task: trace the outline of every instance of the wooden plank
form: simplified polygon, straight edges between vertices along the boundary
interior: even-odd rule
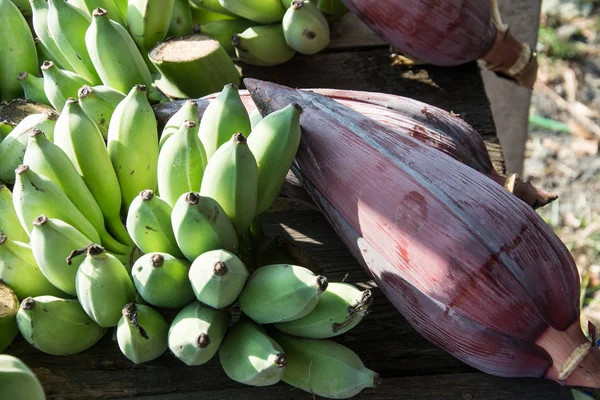
[[[324,52],[328,52],[348,50],[356,50],[390,46],[380,38],[352,13],[347,13],[342,19],[330,25],[330,42]]]

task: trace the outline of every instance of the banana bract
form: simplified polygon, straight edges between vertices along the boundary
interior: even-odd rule
[[[187,100],[182,106],[167,122],[161,133],[159,145],[159,149],[162,150],[162,147],[168,138],[178,131],[183,124],[187,120],[194,122],[197,127],[199,123],[198,110],[198,105],[196,101],[192,100]]]
[[[84,112],[92,119],[105,139],[107,139],[109,123],[116,107],[126,97],[123,94],[107,86],[96,86],[92,87],[85,85],[79,89],[78,93],[79,103]]]
[[[0,232],[2,232],[9,237],[13,238],[15,241],[24,242],[29,242],[29,236],[24,230],[17,217],[12,200],[12,193],[5,184],[0,184]]]
[[[64,299],[52,296],[26,297],[21,303],[17,316],[17,323],[20,332],[26,341],[42,352],[54,355],[70,355],[82,352],[91,347],[103,337],[106,331],[89,318],[80,304],[76,299]]]
[[[219,349],[219,357],[221,365],[229,378],[237,382],[253,386],[266,386],[278,383],[283,377],[287,362],[286,355],[280,345],[266,334],[263,328],[251,321],[243,319],[231,326]]]
[[[169,326],[162,316],[156,311],[148,306],[134,303],[130,303],[125,306],[122,311],[123,315],[118,324],[117,329],[117,339],[119,347],[123,354],[130,360],[136,364],[144,363],[156,359],[166,351],[168,347],[168,334]]]
[[[202,365],[211,360],[217,352],[229,326],[231,319],[231,314],[227,311],[218,311],[205,306],[198,302],[193,302],[181,310],[174,319],[169,329],[168,336],[168,346],[175,356],[186,364],[192,366]]]
[[[267,324],[295,320],[308,315],[316,306],[319,299],[328,286],[327,278],[323,276],[317,276],[309,270],[303,267],[286,264],[275,264],[261,267],[251,275],[239,298],[241,311],[259,324]]]
[[[281,23],[271,25],[255,26],[247,29],[241,33],[237,34],[232,37],[232,44],[235,49],[236,56],[242,61],[248,64],[260,66],[272,66],[282,64],[292,59],[296,52],[287,45]]]
[[[280,0],[219,0],[219,2],[224,8],[241,17],[263,24],[268,24],[281,21],[285,12],[283,5]]]
[[[12,342],[18,333],[18,329],[16,323],[16,317],[19,307],[19,302],[13,290],[2,282],[0,282],[0,353],[4,351]],[[0,388],[0,394],[2,393]]]
[[[22,361],[14,356],[6,355],[0,355],[0,398],[14,400],[44,400],[46,399],[43,387],[33,371]]]
[[[76,74],[72,72],[58,68],[52,61],[44,61],[41,67],[44,80],[44,91],[51,105],[57,110],[61,112],[67,100],[71,97],[77,96],[78,89],[82,86],[88,84],[88,81]]]
[[[22,88],[24,93],[25,99],[36,102],[48,105],[51,105],[44,91],[44,79],[40,77],[39,78],[27,72],[21,72],[18,76],[18,81]]]
[[[312,2],[300,0],[294,0],[284,16],[282,22],[285,39],[288,46],[302,54],[311,55],[323,50],[329,43],[330,37],[329,25],[324,15]]]

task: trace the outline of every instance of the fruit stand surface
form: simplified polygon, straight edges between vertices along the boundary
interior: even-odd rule
[[[371,287],[374,293],[372,312],[353,330],[335,339],[355,351],[369,368],[382,374],[383,384],[379,388],[363,390],[355,399],[440,400],[564,400],[572,398],[569,390],[549,380],[537,379],[501,379],[476,371],[427,341],[416,332],[382,295],[324,218],[301,189],[289,182],[282,196],[265,216],[265,232],[290,238],[314,258],[330,281],[346,280],[363,288]],[[502,153],[497,141],[489,105],[477,65],[473,63],[455,68],[441,68],[424,65],[411,66],[391,66],[389,47],[379,40],[352,16],[348,15],[333,30],[333,40],[327,52],[308,57],[297,56],[287,64],[270,68],[242,66],[244,75],[301,88],[330,88],[385,92],[414,98],[458,114],[482,134],[498,171],[503,172]],[[84,353],[65,357],[50,356],[37,351],[20,337],[7,349],[7,353],[19,357],[35,371],[47,392],[48,399],[154,399],[159,400],[224,399],[312,399],[311,395],[281,383],[270,387],[256,388],[235,383],[226,376],[215,357],[206,365],[195,367],[186,366],[168,351],[152,362],[136,366],[122,355],[110,330],[101,341]],[[165,314],[171,321],[175,314]]]

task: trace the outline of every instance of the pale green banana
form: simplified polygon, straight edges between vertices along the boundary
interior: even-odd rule
[[[81,107],[85,112],[94,122],[101,133],[104,139],[107,139],[109,123],[116,107],[125,97],[123,94],[107,86],[98,86],[92,87],[85,85],[79,89],[78,93],[79,103]]]
[[[258,109],[255,109],[249,114],[251,125],[252,131],[256,126],[263,118]]]
[[[285,13],[285,9],[280,0],[219,0],[219,2],[224,8],[241,17],[263,24],[269,24],[281,21]]]
[[[232,35],[239,34],[251,27],[256,25],[256,22],[245,19],[226,19],[224,20],[218,20],[209,22],[205,24],[200,24],[200,32],[217,40],[218,40],[221,45],[231,57],[235,57],[235,49],[232,44]]]
[[[10,355],[0,355],[0,398],[9,400],[46,400],[46,398],[43,387],[36,375],[22,360]]]
[[[130,91],[123,101],[117,106],[110,121],[108,135],[108,153],[120,185],[124,209],[127,210],[134,199],[143,189],[157,190],[157,172],[156,167],[158,160],[158,138],[156,118],[146,96],[146,87],[142,85],[136,85]]]
[[[88,349],[98,342],[106,334],[106,329],[102,328],[89,318],[80,304],[76,299],[64,299],[47,295],[46,296],[28,297],[23,300],[17,315],[17,324],[22,335],[29,343],[42,352],[54,355],[70,355],[82,352]]]
[[[266,386],[278,383],[283,377],[287,362],[287,358],[281,346],[267,335],[263,328],[253,322],[246,319],[242,319],[230,327],[219,349],[219,357],[221,365],[229,378],[237,382],[253,386]]]
[[[173,10],[169,27],[167,32],[166,37],[171,37],[182,36],[193,33],[192,32],[193,25],[191,7],[189,0],[175,0]]]
[[[78,89],[82,86],[88,84],[86,80],[80,76],[72,72],[60,69],[51,61],[44,61],[41,67],[44,80],[44,91],[48,99],[53,107],[60,112],[61,112],[67,100],[71,97],[77,96]]]
[[[126,17],[128,4],[128,0],[113,0],[115,4],[115,5],[119,12],[124,22],[126,23]]]
[[[13,290],[2,282],[0,282],[0,354],[11,344],[18,333],[18,329],[16,323],[16,317],[19,307],[19,303],[16,295]],[[2,389],[0,386],[0,396],[2,393]]]
[[[119,347],[123,354],[130,360],[136,364],[144,363],[156,359],[166,351],[168,347],[168,332],[169,326],[163,317],[156,311],[149,306],[133,303],[129,303],[123,308],[122,312],[123,316],[119,321],[117,328],[117,339]]]
[[[214,250],[203,253],[194,260],[189,271],[189,279],[197,299],[203,303],[208,305],[216,309],[221,309],[231,305],[238,297],[244,287],[249,275],[248,270],[241,260],[235,255],[225,250]]]
[[[16,241],[23,242],[29,242],[29,237],[23,228],[17,216],[12,200],[12,193],[6,185],[0,183],[0,231],[9,237]]]
[[[203,10],[207,10],[213,13],[232,17],[233,18],[237,18],[238,16],[232,12],[223,7],[218,0],[190,0],[193,5],[202,9]]]
[[[314,3],[324,15],[329,23],[332,23],[342,18],[348,11],[347,7],[345,5],[342,0],[313,0]]]
[[[41,77],[37,77],[27,72],[21,72],[18,76],[18,80],[22,88],[24,93],[25,99],[36,102],[48,105],[51,105],[44,91],[44,79]]]
[[[240,60],[248,64],[260,66],[272,66],[282,64],[292,59],[296,52],[287,45],[281,23],[271,25],[255,26],[247,29],[241,33],[237,34],[232,37],[232,44],[235,49],[236,55]]]
[[[124,94],[128,93],[132,87],[139,84],[150,87],[153,79],[143,57],[137,49],[133,40],[125,28],[119,24],[109,19],[110,15],[103,9],[95,9],[92,14],[92,22],[85,34],[85,41],[93,64],[103,84],[115,89]]]
[[[24,17],[28,17],[32,15],[32,10],[28,0],[11,0],[17,7],[21,13]]]
[[[327,278],[321,275],[317,276],[309,270],[303,267],[286,264],[274,264],[259,268],[249,278],[246,285],[239,298],[241,311],[259,324],[266,324],[290,321],[304,317],[314,310],[323,292],[327,289],[328,283]]]
[[[283,18],[282,24],[285,38],[289,47],[302,54],[311,55],[323,50],[329,44],[330,36],[329,25],[325,17],[315,4],[309,1],[299,0],[294,0]]]
[[[194,25],[202,25],[213,21],[231,19],[238,19],[238,17],[224,9],[218,2],[218,0],[190,0],[191,9],[192,15],[192,20]],[[212,2],[218,6],[219,8],[223,10],[221,13],[212,11],[202,6],[196,5],[196,3],[207,3]]]
[[[216,98],[212,100],[206,109],[200,122],[199,131],[199,136],[205,149],[208,161],[220,147],[231,140],[233,135],[239,132],[246,136],[250,135],[251,129],[251,125],[248,113],[240,98],[238,88],[231,84],[227,84]]]
[[[123,27],[126,27],[125,21],[118,8],[114,0],[82,0],[83,4],[84,3],[89,15],[93,16],[94,11],[99,8],[103,9],[108,13],[108,17],[115,22],[119,24]]]
[[[153,190],[143,190],[132,202],[129,209],[126,222],[127,229],[131,237],[139,249],[144,253],[161,252],[170,254],[178,258],[182,258],[183,254],[179,249],[173,231],[171,223],[171,215],[172,209],[170,205],[162,199],[154,194]]]
[[[167,139],[177,132],[186,120],[192,121],[198,126],[199,122],[198,111],[198,105],[196,101],[192,100],[187,100],[182,106],[167,122],[162,131],[159,144],[160,151]]]
[[[332,399],[345,399],[353,397],[366,388],[373,388],[381,385],[381,378],[379,374],[365,367],[358,355],[348,348],[331,340],[318,340],[295,337],[273,330],[270,334],[282,347],[288,359],[287,365],[282,380],[286,383],[314,395]]]
[[[145,254],[136,261],[132,269],[132,275],[133,281],[138,292],[147,303],[161,308],[180,309],[194,300],[194,293],[188,277],[190,267],[190,263],[186,260],[180,260],[166,253],[162,253],[155,252]]]
[[[200,190],[201,196],[211,197],[219,203],[231,221],[238,235],[244,234],[249,227],[255,215],[258,185],[258,172],[255,158],[247,145],[245,137],[240,133],[236,133],[231,139],[220,147],[210,159],[206,167]]]
[[[192,121],[186,120],[180,129],[165,142],[159,154],[157,170],[158,190],[161,196],[169,205],[174,206],[177,201],[182,194],[199,189],[202,182],[203,176],[207,163],[207,159],[205,151],[201,141],[198,136],[198,129],[196,124]]]
[[[2,120],[4,121],[0,121],[0,143],[11,133],[15,126],[6,120]]]
[[[171,219],[174,235],[180,250],[189,261],[193,261],[201,254],[211,250],[224,249],[235,254],[239,245],[235,229],[222,207],[212,198],[201,196],[195,191],[181,195],[174,207],[171,215]]]
[[[173,321],[169,329],[168,336],[168,343],[169,347],[175,356],[189,366],[196,366],[204,364],[211,360],[217,352],[229,326],[231,319],[231,314],[227,311],[222,311],[214,310],[195,301],[184,308],[179,312]]]
[[[35,74],[38,66],[38,59],[35,44],[28,25],[25,19],[15,4],[9,0],[0,0],[0,101],[8,100],[22,96],[23,91],[17,79],[18,74],[24,71]]]
[[[48,60],[53,61],[60,69],[72,70],[72,67],[52,37],[49,30],[48,21],[49,6],[47,0],[30,0],[32,8],[32,20],[35,33],[45,51],[48,53],[49,58],[40,58],[39,61]]]
[[[38,37],[35,37],[34,40],[38,60],[50,60],[54,58],[49,51],[49,49],[42,43]]]
[[[89,18],[91,16],[90,12],[89,12],[84,0],[64,0],[71,4],[71,6],[72,6],[84,14]]]

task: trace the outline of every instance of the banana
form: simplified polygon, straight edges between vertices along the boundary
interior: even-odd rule
[[[125,23],[124,27],[126,27],[126,17],[128,4],[128,0],[113,0],[118,11],[122,18]]]
[[[167,32],[166,37],[170,37],[183,36],[192,33],[193,25],[191,7],[189,0],[175,0],[173,10],[169,27]]]
[[[85,85],[79,89],[78,94],[79,103],[81,107],[85,112],[94,122],[105,140],[108,136],[108,128],[110,120],[116,107],[125,97],[123,94],[107,86],[98,86],[92,87]]]
[[[117,326],[121,317],[123,307],[135,300],[135,289],[127,270],[117,258],[105,252],[103,248],[97,245],[89,245],[85,259],[81,263],[76,275],[75,283],[78,300],[89,317],[102,327],[107,328]]]
[[[251,27],[256,25],[256,22],[244,19],[227,19],[225,20],[218,20],[209,22],[205,24],[200,24],[200,32],[215,39],[216,39],[231,57],[235,57],[235,49],[232,44],[232,35],[239,34]]]
[[[90,17],[85,13],[64,0],[48,0],[48,26],[51,36],[65,57],[68,61],[74,72],[93,85],[100,84],[100,78],[96,72],[87,49],[85,41],[85,34],[90,22]],[[76,92],[68,95],[74,97]],[[84,84],[86,83],[78,84],[78,88]]]
[[[327,278],[321,275],[317,276],[309,270],[303,267],[286,264],[274,264],[259,268],[249,278],[239,298],[241,311],[259,324],[266,324],[290,321],[301,318],[309,314],[316,307],[320,297],[327,288],[328,284]]]
[[[285,13],[285,9],[280,0],[219,0],[220,5],[231,12],[241,17],[263,24],[269,24],[281,21]]]
[[[244,234],[249,227],[255,215],[258,184],[258,172],[255,158],[247,145],[245,137],[240,133],[236,133],[232,138],[218,149],[210,159],[206,167],[200,190],[200,195],[213,198],[219,203],[231,221],[238,235]]]
[[[19,307],[19,303],[16,295],[10,287],[1,282],[0,283],[0,354],[11,344],[18,333],[18,329],[16,323],[16,316]],[[0,384],[0,386],[0,396],[2,393]]]
[[[133,303],[129,303],[122,310],[123,315],[119,321],[117,328],[117,339],[119,347],[123,354],[130,360],[136,364],[144,363],[156,359],[166,351],[168,347],[168,332],[169,326],[162,316],[156,311],[149,306]]]
[[[258,194],[256,210],[256,214],[260,215],[267,210],[278,196],[288,171],[292,164],[300,143],[301,134],[299,118],[302,110],[298,104],[291,104],[266,116],[262,121],[257,124],[247,142],[249,148],[256,159],[258,170]]]
[[[278,332],[274,330],[271,335],[282,347],[288,359],[287,365],[283,377],[283,382],[314,395],[334,399],[345,399],[353,397],[366,388],[373,388],[381,385],[381,378],[379,374],[365,367],[358,355],[348,348],[331,340],[318,340],[295,337]]]
[[[81,305],[76,299],[64,299],[48,295],[43,296],[27,297],[21,303],[17,316],[17,324],[20,332],[26,341],[42,352],[54,355],[70,355],[82,352],[96,344],[106,333],[106,329],[101,327],[88,317]]]
[[[260,113],[258,109],[254,109],[249,115],[251,124],[251,129],[253,130],[256,126],[263,118]]]
[[[11,133],[15,126],[6,120],[2,120],[4,121],[0,121],[0,143]]]
[[[329,23],[332,23],[340,19],[347,13],[348,9],[344,4],[342,0],[314,0],[314,3],[323,14],[326,18]],[[283,0],[288,1],[290,0]]]
[[[81,0],[84,4],[86,8],[89,15],[93,16],[94,11],[99,8],[105,10],[108,14],[109,18],[123,27],[126,27],[125,21],[118,8],[114,0]]]
[[[138,292],[147,303],[162,308],[180,309],[194,300],[194,293],[188,277],[191,264],[187,261],[180,260],[166,253],[155,253],[148,253],[138,259],[133,266],[132,271],[133,281]]]
[[[53,140],[55,124],[58,118],[58,114],[53,111],[29,115],[20,122],[0,144],[0,181],[7,183],[15,183],[15,168],[22,163],[28,140],[28,131],[33,128],[39,129],[45,133],[50,140]]]
[[[253,386],[266,386],[278,383],[283,377],[287,362],[287,358],[281,346],[267,335],[263,328],[253,322],[246,319],[242,319],[230,327],[219,349],[219,357],[222,367],[229,378],[237,382]]]
[[[194,191],[181,195],[174,207],[171,215],[171,219],[174,235],[180,250],[189,261],[193,261],[201,254],[211,250],[222,249],[236,253],[238,245],[238,239],[233,225],[220,205],[212,198],[201,196]]]
[[[82,13],[86,15],[90,19],[91,15],[85,3],[85,0],[65,0]]]
[[[18,74],[18,80],[22,88],[24,93],[25,99],[36,102],[48,105],[51,105],[44,91],[44,79],[40,77],[37,77],[27,72],[22,72]]]
[[[44,81],[44,91],[49,101],[54,108],[60,112],[61,112],[67,100],[71,97],[76,96],[79,88],[84,85],[89,84],[86,80],[80,76],[72,72],[60,69],[51,61],[44,61],[41,67]]]
[[[30,17],[32,14],[31,5],[30,5],[28,0],[11,0],[17,7],[21,13],[24,17]]]
[[[189,271],[189,279],[197,299],[203,303],[208,305],[216,309],[222,309],[232,304],[238,297],[244,287],[249,275],[248,269],[236,255],[224,250],[214,250],[203,253],[194,260]]]
[[[92,12],[92,22],[85,34],[85,41],[92,62],[103,84],[125,94],[135,85],[145,85],[149,88],[153,80],[149,70],[141,54],[137,49],[133,40],[125,28],[116,22],[109,19],[110,15],[103,9],[98,8]]]
[[[22,96],[23,92],[22,88],[17,78],[18,74],[25,71],[33,74],[37,71],[38,63],[36,48],[27,22],[15,4],[9,0],[0,0],[0,101],[8,100]]]
[[[0,398],[14,400],[46,400],[46,398],[43,387],[33,371],[21,360],[11,355],[0,355]]]
[[[293,0],[291,6],[286,12],[282,22],[285,39],[289,47],[302,54],[311,55],[323,50],[329,43],[330,37],[329,25],[325,17],[315,4],[309,1],[299,0]]]
[[[102,135],[94,123],[85,113],[76,100],[71,99],[65,103],[65,108],[57,121],[56,130],[55,144],[63,150],[77,170],[102,211],[107,229],[119,241],[129,246],[133,244],[120,219],[121,197],[118,179],[110,161]]]
[[[214,310],[195,301],[184,308],[179,312],[173,321],[169,329],[168,336],[168,346],[175,356],[189,366],[195,366],[204,364],[211,360],[217,352],[230,324],[231,318],[229,311],[222,311]]]
[[[0,231],[16,241],[23,242],[29,242],[29,237],[23,228],[17,216],[12,200],[12,193],[6,185],[0,183]]]
[[[272,66],[282,64],[292,59],[297,52],[287,45],[284,34],[282,24],[271,24],[273,25],[255,26],[247,29],[239,34],[233,35],[232,40],[232,44],[235,49],[236,56],[242,61],[250,65],[265,66]]]
[[[108,151],[112,164],[117,176],[121,190],[124,209],[127,210],[135,197],[144,189],[156,190],[157,184],[158,138],[156,118],[146,96],[146,87],[142,85],[136,85],[116,108],[110,121],[108,135]]]
[[[314,339],[323,339],[344,334],[357,325],[363,318],[372,302],[372,295],[370,290],[362,291],[350,284],[333,282],[328,285],[327,289],[321,296],[314,310],[304,317],[291,321],[275,324],[276,328],[286,333],[297,336]]]
[[[39,58],[39,61],[46,60],[52,60],[60,69],[72,70],[73,68],[68,61],[52,37],[49,30],[48,21],[49,6],[47,0],[29,0],[32,7],[32,23],[35,34],[39,40],[41,45],[48,54],[49,58]]]
[[[205,168],[207,164],[207,159],[204,147],[198,136],[198,132],[197,125],[192,121],[186,120],[180,129],[167,140],[159,153],[157,170],[158,190],[161,196],[170,206],[174,206],[181,195],[188,192],[199,189],[202,181]]]
[[[207,10],[211,12],[232,17],[237,18],[237,15],[223,7],[218,0],[190,0],[191,3],[197,7],[201,8],[203,10]]]
[[[212,100],[206,109],[200,122],[199,131],[199,136],[206,151],[208,161],[220,147],[222,145],[231,140],[233,134],[240,132],[247,137],[251,133],[251,125],[248,113],[239,95],[238,88],[231,84],[227,84],[216,98]]]
[[[161,133],[159,145],[159,150],[162,150],[162,147],[168,138],[178,131],[185,121],[188,120],[194,122],[197,127],[199,123],[198,110],[198,105],[196,101],[192,100],[187,100],[182,106],[167,122]]]

